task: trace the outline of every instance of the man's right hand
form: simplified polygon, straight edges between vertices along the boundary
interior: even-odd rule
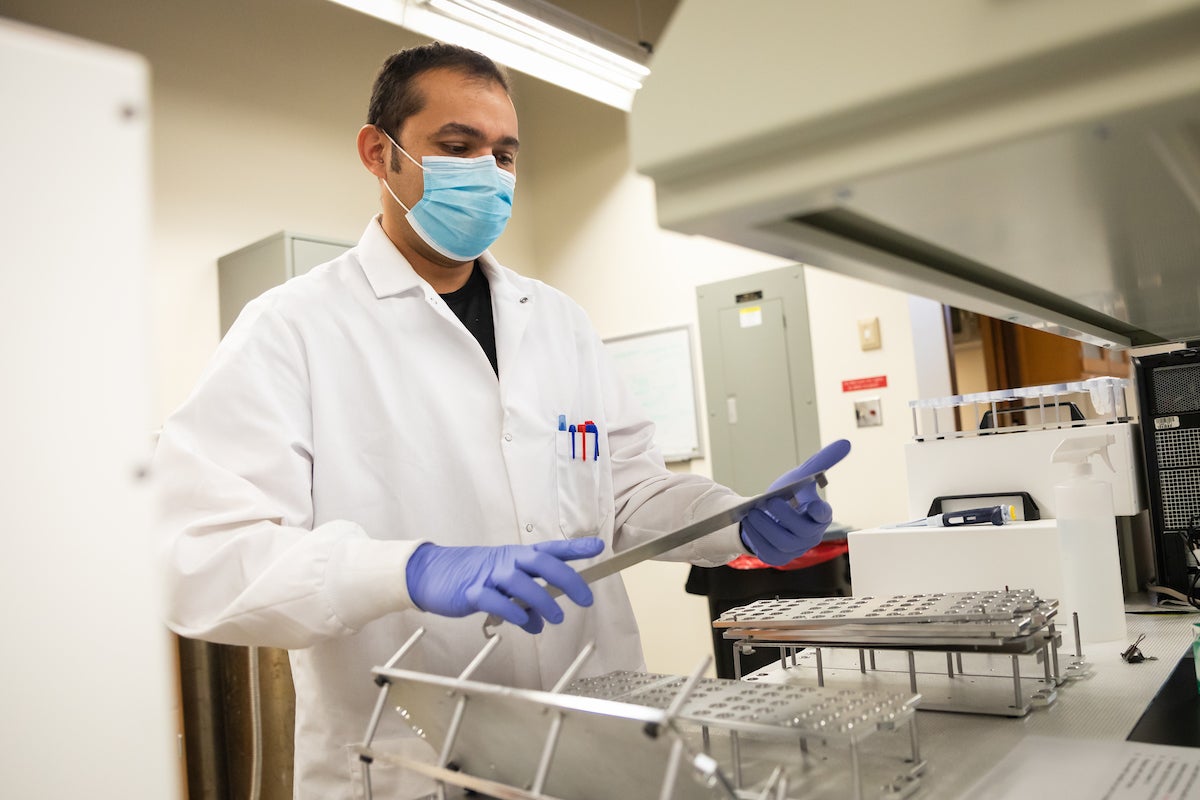
[[[601,538],[588,538],[548,541],[530,545],[444,547],[428,543],[422,544],[413,552],[406,569],[408,593],[419,609],[444,616],[461,617],[480,611],[499,616],[531,633],[541,632],[545,621],[557,624],[564,619],[563,611],[536,578],[542,578],[548,585],[556,587],[579,606],[590,606],[593,599],[591,590],[579,575],[566,561],[590,558],[600,554],[605,546]]]

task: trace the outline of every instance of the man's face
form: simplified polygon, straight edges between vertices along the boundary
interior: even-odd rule
[[[405,120],[395,139],[418,164],[424,156],[447,156],[467,158],[492,155],[500,168],[515,174],[518,146],[516,113],[510,98],[501,86],[448,69],[435,69],[418,76],[415,80],[426,101],[423,110]],[[389,153],[387,177],[397,196],[410,208],[422,197],[423,189],[423,171],[398,152]],[[406,212],[393,204],[386,204],[385,217],[390,211],[406,234],[404,238],[428,257],[429,249],[401,219]],[[396,150],[389,142],[388,151]]]

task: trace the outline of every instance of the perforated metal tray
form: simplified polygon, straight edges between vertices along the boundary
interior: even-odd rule
[[[858,741],[879,730],[890,730],[909,721],[920,695],[892,691],[825,689],[813,686],[755,684],[723,679],[703,679],[698,683],[681,710],[678,718],[701,724],[772,736],[818,735],[827,738]],[[566,690],[566,694],[638,705],[666,710],[686,679],[680,676],[622,671],[574,681]]]
[[[1032,590],[990,591],[883,597],[840,597],[762,600],[726,611],[712,624],[716,627],[792,628],[817,626],[874,625],[905,623],[992,623],[1041,626],[1057,607],[1056,601],[1042,601]],[[983,631],[984,627],[976,626],[976,630]]]

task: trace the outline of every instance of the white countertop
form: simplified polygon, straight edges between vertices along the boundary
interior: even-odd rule
[[[1059,688],[1055,703],[1035,709],[1021,718],[927,711],[918,712],[920,755],[928,763],[914,798],[925,800],[956,800],[1028,736],[1043,736],[1071,739],[1123,741],[1192,642],[1195,614],[1127,614],[1129,642],[1083,646],[1083,656],[1092,665],[1090,677],[1072,681]],[[965,653],[961,680],[983,679],[990,658],[999,672],[1008,670],[1010,658]],[[753,674],[766,682],[812,683],[814,671],[810,669],[784,669],[776,663]],[[826,669],[858,675],[857,650],[825,651],[823,660]],[[1158,658],[1131,665],[1121,660],[1119,653],[1143,632],[1142,653]],[[864,798],[879,797],[878,772],[867,769],[864,778]],[[1074,656],[1074,642],[1069,630],[1064,632],[1060,659]],[[869,671],[862,686],[878,689],[879,685]],[[1025,677],[1041,678],[1041,671],[1031,672],[1022,660]],[[894,686],[906,690],[909,679],[903,675]],[[883,746],[883,737],[873,737],[865,744]],[[1001,691],[1013,692],[1011,679]],[[895,736],[906,746],[909,737]],[[840,680],[828,685],[845,686]],[[1003,684],[1000,678],[986,679]]]

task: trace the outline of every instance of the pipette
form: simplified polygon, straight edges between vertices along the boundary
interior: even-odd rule
[[[1015,519],[1015,505],[1007,506],[994,506],[941,513],[908,522],[887,526],[892,528],[911,527],[947,527],[988,523],[998,526]]]

